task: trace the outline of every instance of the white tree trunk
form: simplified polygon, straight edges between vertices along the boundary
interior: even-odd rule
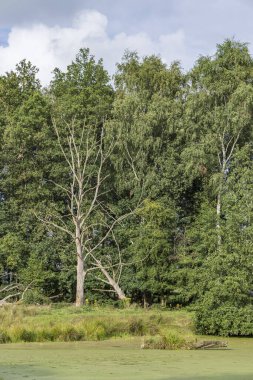
[[[76,277],[76,282],[77,280],[76,289],[76,306],[82,306],[84,303],[84,262],[82,246],[81,239],[81,233],[79,224],[77,222],[76,227],[76,250],[77,256]]]
[[[217,243],[219,249],[221,246],[221,228],[220,224],[221,210],[221,188],[218,193],[217,199],[216,212],[216,216],[217,220],[216,222],[217,238]]]
[[[76,306],[82,306],[84,303],[84,265],[83,258],[78,256],[77,257],[77,262],[76,273],[77,279],[76,277],[77,282],[76,289]]]

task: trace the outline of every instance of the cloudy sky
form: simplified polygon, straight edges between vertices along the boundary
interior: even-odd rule
[[[215,50],[215,46],[226,38],[234,38],[241,41],[250,43],[250,49],[253,53],[253,0],[0,0],[0,74],[15,68],[15,64],[25,57],[40,69],[40,78],[45,85],[49,83],[52,70],[56,67],[63,69],[69,64],[81,47],[89,47],[92,54],[98,58],[102,57],[106,67],[112,75],[115,69],[115,63],[120,61],[125,49],[137,50],[141,56],[152,54],[158,54],[168,65],[174,60],[180,60],[183,68],[187,70],[192,66],[199,55],[212,54]]]

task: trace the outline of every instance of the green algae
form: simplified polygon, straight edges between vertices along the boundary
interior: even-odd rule
[[[0,380],[18,380],[22,379],[33,380],[45,379],[50,380],[137,380],[238,380],[253,380],[253,339],[244,339],[229,339],[229,349],[195,351],[140,350],[140,339],[122,340],[113,340],[98,342],[52,343],[42,343],[8,344],[0,346]]]

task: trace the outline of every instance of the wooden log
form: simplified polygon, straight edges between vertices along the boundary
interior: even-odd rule
[[[191,348],[192,349],[212,349],[223,348],[227,347],[227,342],[223,341],[199,341],[201,342],[192,343]]]

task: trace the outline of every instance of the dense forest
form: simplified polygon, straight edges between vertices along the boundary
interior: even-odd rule
[[[218,45],[214,56],[201,56],[190,71],[185,73],[177,61],[168,66],[157,56],[139,57],[136,52],[126,52],[116,68],[115,75],[111,79],[100,60],[96,60],[87,49],[81,49],[65,72],[55,68],[50,86],[43,88],[37,78],[38,69],[25,60],[16,65],[16,70],[0,76],[0,294],[2,301],[22,299],[30,303],[62,302],[76,302],[77,306],[93,303],[133,302],[145,306],[159,304],[165,307],[191,307],[196,309],[196,326],[199,331],[207,333],[227,333],[235,335],[249,335],[253,333],[253,181],[253,61],[246,44],[230,40]]]

